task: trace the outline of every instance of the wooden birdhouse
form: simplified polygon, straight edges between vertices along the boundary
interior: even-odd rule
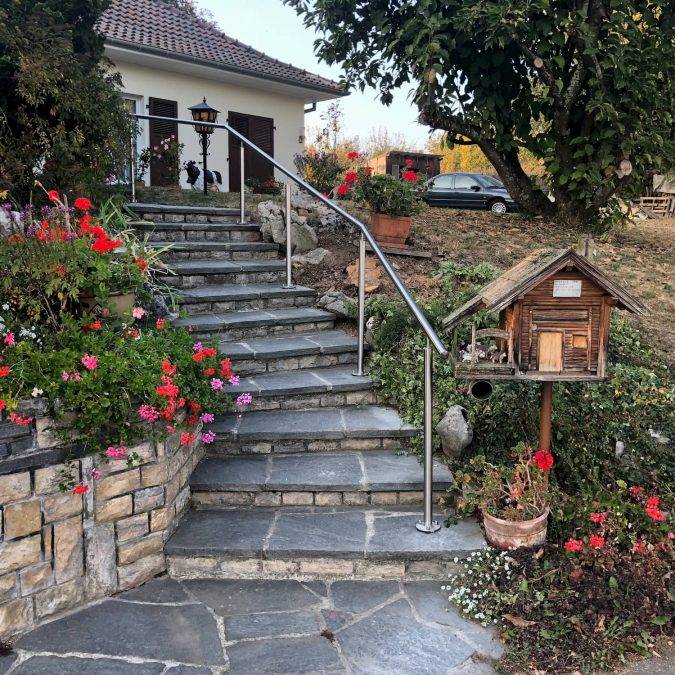
[[[479,293],[444,320],[444,326],[454,333],[453,342],[456,376],[465,379],[526,379],[542,381],[596,381],[605,378],[611,309],[616,306],[643,315],[647,310],[642,303],[609,278],[587,259],[571,249],[557,250],[541,250],[533,253],[482,289]],[[500,328],[477,330],[474,322],[470,342],[460,349],[456,337],[456,329],[461,322],[480,310],[500,313]]]

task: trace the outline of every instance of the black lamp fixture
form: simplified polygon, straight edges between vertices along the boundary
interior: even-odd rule
[[[196,132],[200,135],[200,142],[202,150],[203,164],[203,176],[204,186],[203,191],[206,196],[208,190],[207,173],[207,164],[208,148],[210,141],[210,135],[214,132],[214,127],[203,124],[196,124],[194,128]],[[204,97],[202,102],[189,108],[193,121],[199,122],[216,123],[219,111],[209,106]]]

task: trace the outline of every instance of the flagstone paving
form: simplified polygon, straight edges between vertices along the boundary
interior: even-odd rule
[[[463,620],[447,603],[439,581],[316,581],[202,580],[178,581],[163,577],[37,628],[19,640],[12,655],[0,658],[0,674],[25,675],[45,674],[168,675],[303,673],[459,674],[480,675],[494,672],[489,663],[501,655],[501,646],[491,631]]]

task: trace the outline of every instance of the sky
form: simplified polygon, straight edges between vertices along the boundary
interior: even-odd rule
[[[210,12],[224,33],[273,57],[337,81],[341,73],[339,66],[332,66],[319,62],[313,51],[314,32],[303,25],[301,17],[297,16],[295,11],[277,0],[197,0],[197,6]],[[384,127],[392,134],[399,133],[422,148],[428,137],[428,128],[416,123],[417,110],[406,98],[407,91],[399,91],[390,106],[384,106],[378,101],[374,89],[365,92],[355,91],[340,101],[344,115],[343,123],[345,136],[366,138],[372,128]],[[321,127],[320,115],[328,103],[319,103],[317,112],[306,115],[307,127]]]

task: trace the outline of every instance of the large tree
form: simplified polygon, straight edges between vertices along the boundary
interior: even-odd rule
[[[353,87],[376,86],[383,102],[390,103],[393,90],[412,83],[421,121],[447,133],[448,144],[475,144],[485,153],[515,199],[526,209],[579,226],[596,224],[600,213],[617,190],[629,189],[632,182],[649,170],[665,171],[675,163],[675,46],[673,28],[673,0],[284,0],[323,36],[314,43],[321,60],[342,65],[346,82]],[[524,148],[543,160],[551,200],[523,170],[518,152]]]
[[[131,127],[118,91],[119,80],[103,59],[103,38],[94,31],[94,24],[108,4],[108,0],[4,0],[0,5],[0,191],[8,190],[12,198],[21,203],[30,197],[36,179],[42,180],[49,187],[64,190],[94,190],[118,168],[130,139]]]

